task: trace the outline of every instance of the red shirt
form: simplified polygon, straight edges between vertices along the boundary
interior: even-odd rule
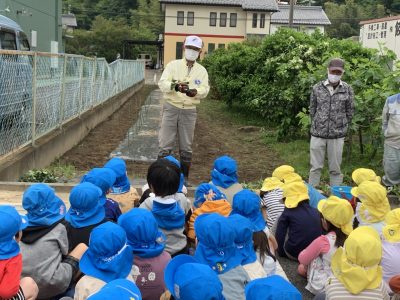
[[[11,298],[17,294],[19,290],[20,282],[20,278],[22,271],[22,255],[18,254],[17,256],[4,260],[0,260],[0,299],[7,299]]]

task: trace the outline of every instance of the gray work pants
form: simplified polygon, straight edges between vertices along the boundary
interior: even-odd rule
[[[313,186],[318,186],[320,182],[321,172],[324,166],[325,157],[325,153],[327,152],[328,158],[328,163],[330,179],[330,186],[342,185],[343,180],[343,175],[341,172],[341,167],[343,148],[344,142],[344,138],[332,139],[325,139],[312,136],[310,143],[310,163],[311,167],[309,175],[309,183]]]
[[[400,184],[400,150],[385,144],[384,146],[383,165],[385,174],[382,179],[382,182],[387,186],[392,186]]]
[[[164,103],[162,110],[161,126],[158,137],[159,143],[159,157],[166,156],[172,153],[175,145],[176,139],[178,136],[180,158],[182,161],[189,162],[191,161],[192,153],[192,149],[191,147],[194,135],[194,132],[197,115],[196,109],[181,109],[168,103]]]

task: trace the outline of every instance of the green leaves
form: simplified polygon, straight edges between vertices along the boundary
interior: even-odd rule
[[[363,133],[371,137],[368,141],[378,141],[381,134],[381,122],[380,117],[385,100],[388,96],[398,93],[400,86],[400,67],[393,71],[389,68],[394,58],[394,53],[385,49],[377,50],[362,48],[359,43],[348,40],[331,39],[318,33],[310,36],[304,33],[287,30],[280,30],[276,34],[266,37],[261,45],[231,44],[228,50],[219,50],[208,56],[203,62],[209,73],[214,95],[229,104],[238,103],[247,110],[263,117],[266,125],[279,126],[279,139],[285,139],[300,133],[308,133],[310,122],[308,114],[309,98],[312,86],[321,80],[326,80],[327,62],[334,57],[342,57],[346,62],[346,71],[342,79],[349,83],[354,88],[356,99],[356,111],[351,127],[353,131],[361,128]],[[376,142],[372,148],[378,147]]]

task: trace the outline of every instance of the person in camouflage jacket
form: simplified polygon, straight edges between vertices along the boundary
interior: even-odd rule
[[[320,182],[321,172],[324,165],[325,155],[326,151],[328,154],[328,161],[331,186],[342,184],[343,178],[340,167],[342,158],[344,139],[350,126],[354,110],[354,93],[351,87],[345,82],[341,81],[341,77],[344,72],[344,61],[338,58],[330,60],[328,67],[328,79],[318,83],[313,87],[310,99],[311,134],[310,151],[310,163],[311,167],[309,177],[309,183],[314,186],[318,186]]]

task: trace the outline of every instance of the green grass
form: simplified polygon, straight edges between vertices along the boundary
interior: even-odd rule
[[[226,104],[221,101],[211,99],[207,99],[200,104],[199,108],[207,113],[210,118],[221,118],[231,120],[235,125],[248,126],[257,126],[262,127],[261,133],[261,137],[270,148],[275,151],[282,161],[294,167],[299,174],[305,179],[308,179],[309,167],[309,138],[299,135],[298,139],[294,139],[284,142],[277,142],[277,132],[276,128],[270,126],[259,116],[246,110],[242,107],[236,106],[229,108]],[[343,155],[342,169],[345,184],[352,184],[351,175],[354,170],[361,167],[373,169],[378,175],[383,176],[382,160],[383,148],[379,149],[375,157],[371,158],[372,150],[366,147],[364,155],[361,155],[357,142],[354,138],[351,154],[349,154],[348,147],[348,142],[345,143]],[[325,190],[329,181],[329,175],[327,169],[327,161],[321,179],[322,183],[321,188]],[[250,182],[245,184],[250,187],[261,186],[259,182]]]

